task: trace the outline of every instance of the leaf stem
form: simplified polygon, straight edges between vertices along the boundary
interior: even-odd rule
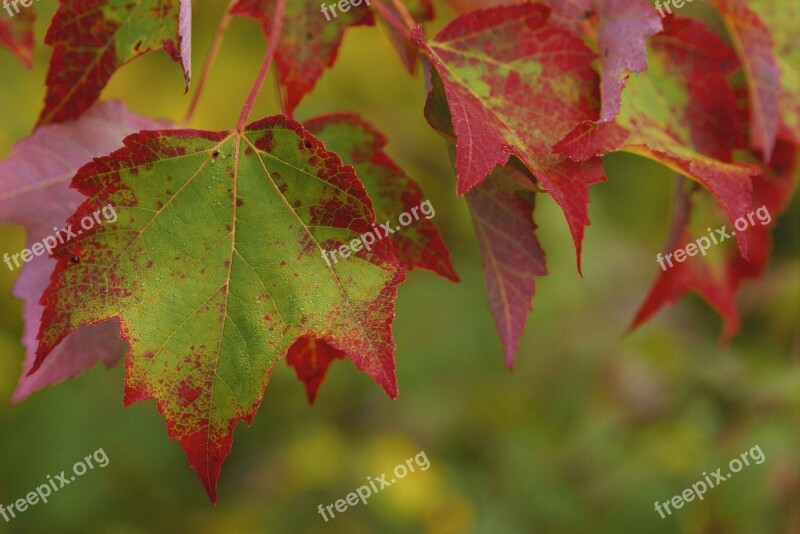
[[[680,243],[682,235],[691,215],[692,206],[691,201],[691,193],[689,181],[681,175],[676,174],[675,179],[675,194],[672,218],[670,226],[670,231],[665,248],[665,252],[669,252],[675,249]]]
[[[268,47],[266,52],[259,72],[254,85],[241,113],[237,127],[237,131],[243,131],[247,123],[251,111],[255,103],[257,97],[263,85],[276,51],[281,31],[287,0],[278,0],[272,22]]]
[[[292,116],[288,109],[288,100],[286,92],[281,84],[279,75],[276,70],[274,78],[276,90],[280,104],[280,108],[283,113],[288,116]]]
[[[400,15],[403,21],[411,31],[417,24],[413,17],[408,10],[401,0],[390,0]]]
[[[212,67],[218,55],[226,31],[232,18],[231,11],[234,5],[237,0],[231,0],[221,19],[209,52],[204,63],[201,75],[189,107],[183,120],[183,125],[188,126],[194,115],[200,99],[203,92]]]
[[[404,22],[399,19],[383,4],[381,0],[373,0],[373,5],[375,8],[391,26],[410,39],[410,34],[414,28],[414,24],[407,26]],[[406,10],[405,14],[413,21],[413,20]],[[404,9],[399,12],[403,13]]]

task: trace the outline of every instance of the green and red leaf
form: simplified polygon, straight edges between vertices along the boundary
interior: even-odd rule
[[[551,147],[579,122],[597,120],[599,103],[598,78],[591,65],[596,56],[576,37],[566,30],[549,25],[550,8],[539,4],[523,4],[472,12],[453,21],[427,44],[418,27],[412,36],[429,58],[445,92],[456,141],[455,163],[458,180],[458,193],[463,194],[482,182],[496,167],[505,165],[515,156],[561,207],[565,214],[575,243],[579,267],[584,227],[588,225],[588,186],[605,180],[601,161],[598,157],[582,162],[574,162],[552,152]]]
[[[553,11],[549,20],[550,24],[565,28],[577,36],[583,36],[586,41],[599,56],[602,100],[600,122],[610,121],[619,112],[622,93],[628,74],[632,72],[641,72],[647,69],[647,39],[662,29],[660,17],[646,0],[541,0],[537,3],[549,6]],[[513,3],[509,0],[450,0],[455,8],[461,12]]]
[[[127,63],[145,54],[162,48],[168,52],[174,61],[181,61],[187,89],[191,78],[191,0],[142,0],[134,3],[124,0],[62,0],[47,32],[45,43],[53,47],[47,79],[47,90],[44,107],[39,120],[40,124],[76,119],[97,100],[115,71]]]
[[[447,248],[432,220],[435,213],[426,215],[420,212],[420,207],[425,201],[425,196],[418,184],[408,176],[384,151],[388,140],[372,126],[356,115],[346,114],[334,114],[306,121],[305,126],[314,135],[326,144],[327,148],[338,154],[344,162],[353,166],[373,201],[378,222],[392,221],[392,225],[404,213],[415,213],[417,221],[390,236],[396,255],[406,270],[417,268],[425,269],[457,282],[458,278],[452,265]]]
[[[623,150],[650,158],[703,185],[720,201],[733,222],[750,208],[751,177],[761,172],[756,166],[731,163],[733,150],[744,146],[743,129],[738,119],[736,96],[726,78],[738,68],[738,61],[733,51],[699,20],[666,17],[664,31],[651,40],[648,71],[631,75],[624,93],[622,109],[614,122],[602,123],[584,122],[553,147],[556,151],[578,161],[596,157],[615,150]],[[737,236],[742,254],[747,256],[747,240],[744,234]]]
[[[337,12],[338,16],[327,19],[320,9],[320,2],[316,0],[291,0],[287,5],[281,33],[275,57],[281,83],[285,88],[287,93],[286,112],[291,115],[302,99],[312,91],[324,71],[335,63],[345,32],[348,28],[361,25],[374,25],[373,13],[366,4],[353,8],[346,12]],[[231,13],[235,15],[244,15],[260,21],[265,35],[269,35],[277,0],[239,0],[232,8]]]
[[[170,438],[180,442],[214,502],[222,463],[230,452],[236,423],[253,420],[273,368],[299,338],[313,337],[348,355],[358,368],[372,376],[392,398],[398,395],[391,330],[397,286],[405,277],[388,240],[377,241],[370,252],[363,249],[329,267],[322,253],[350,242],[377,226],[372,205],[355,172],[294,121],[278,115],[253,123],[241,131],[170,130],[143,132],[127,137],[124,148],[81,168],[72,184],[88,198],[69,221],[75,222],[108,204],[115,206],[119,217],[115,225],[99,225],[53,252],[58,263],[50,285],[41,300],[45,308],[35,371],[64,337],[78,327],[116,317],[131,348],[126,361],[125,405],[153,398],[167,421]]]

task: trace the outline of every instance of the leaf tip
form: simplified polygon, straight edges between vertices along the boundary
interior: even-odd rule
[[[508,371],[513,372],[514,370],[515,363],[516,351],[512,351],[506,350],[505,355],[504,362],[506,367]]]

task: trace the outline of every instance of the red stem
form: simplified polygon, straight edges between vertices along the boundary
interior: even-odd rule
[[[373,5],[378,12],[382,15],[385,20],[402,34],[410,38],[410,34],[414,27],[413,25],[407,26],[399,19],[379,0],[372,0]]]
[[[273,18],[268,47],[263,60],[261,67],[254,85],[241,113],[236,130],[243,131],[247,123],[251,111],[255,103],[257,97],[263,85],[276,51],[282,27],[286,4],[287,0],[278,0]]]
[[[191,102],[183,121],[183,125],[187,125],[191,122],[207,81],[212,66],[216,59],[222,43],[224,35],[229,25],[231,18],[230,12],[237,0],[232,0],[224,13],[219,25],[208,55],[205,61],[201,75]]]
[[[405,24],[408,28],[413,29],[417,24],[413,17],[408,10],[401,0],[390,0],[400,15]]]

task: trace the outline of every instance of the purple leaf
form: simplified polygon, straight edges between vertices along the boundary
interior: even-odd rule
[[[178,33],[181,48],[180,52],[181,62],[188,92],[189,85],[191,80],[192,64],[192,4],[191,0],[180,0],[179,24]]]
[[[533,220],[534,192],[519,189],[519,184],[529,182],[520,172],[511,167],[498,167],[482,184],[471,189],[466,195],[484,261],[490,308],[504,347],[506,364],[511,370],[528,315],[532,308],[531,301],[535,292],[535,278],[547,274],[545,254],[535,234],[536,226]]]
[[[56,233],[85,198],[68,186],[73,176],[81,166],[120,147],[128,134],[141,130],[168,127],[166,123],[149,119],[129,112],[121,102],[98,102],[77,121],[43,126],[14,146],[9,156],[0,163],[0,222],[25,226],[27,230],[26,248]],[[24,316],[25,328],[23,340],[26,352],[23,374],[11,402],[19,403],[38,390],[77,376],[100,361],[112,367],[124,352],[125,345],[121,340],[116,322],[107,322],[81,328],[55,349],[46,363],[33,376],[26,376],[33,365],[43,309],[38,302],[48,284],[56,262],[44,254],[23,265],[14,289],[14,296],[24,301]],[[22,251],[1,251],[4,255],[2,268],[8,268],[7,260],[16,269],[12,257]]]

